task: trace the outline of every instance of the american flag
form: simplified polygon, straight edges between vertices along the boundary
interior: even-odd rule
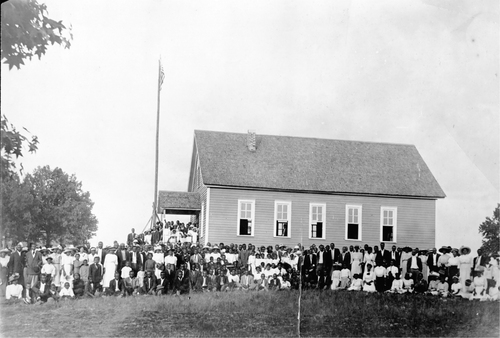
[[[164,79],[165,76],[163,67],[161,63],[161,59],[160,62],[160,66],[159,83],[159,89],[161,92],[162,86]]]

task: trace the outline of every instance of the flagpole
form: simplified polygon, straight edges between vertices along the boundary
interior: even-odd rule
[[[151,227],[153,227],[156,223],[157,204],[158,194],[158,175],[159,153],[159,132],[160,110],[160,95],[161,87],[163,80],[163,74],[161,62],[160,58],[159,63],[158,79],[157,102],[157,111],[156,134],[156,139],[155,174],[154,198],[154,200]]]

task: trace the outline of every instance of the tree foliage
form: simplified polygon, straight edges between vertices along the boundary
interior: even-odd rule
[[[1,44],[2,54],[2,60],[5,59],[4,63],[8,64],[10,70],[15,66],[19,70],[25,59],[30,59],[34,56],[38,56],[39,60],[45,54],[48,45],[58,44],[70,49],[72,39],[71,28],[68,30],[62,22],[54,20],[48,17],[47,5],[43,4],[39,4],[36,0],[10,0],[1,4],[2,18],[2,40]]]
[[[0,140],[1,144],[0,175],[3,180],[12,178],[16,171],[16,165],[12,157],[18,158],[23,156],[23,150],[26,146],[30,153],[36,152],[39,142],[37,136],[31,135],[27,129],[23,128],[25,132],[24,134],[17,130],[14,125],[10,124],[4,114],[1,120]],[[22,172],[22,164],[21,166],[21,174]]]
[[[487,217],[485,221],[479,226],[479,232],[483,235],[482,246],[481,248],[485,254],[491,255],[500,251],[500,204],[497,204],[497,206],[493,212],[493,218]]]
[[[44,242],[48,246],[56,243],[73,244],[81,244],[94,236],[97,229],[97,218],[92,213],[93,203],[90,198],[90,193],[82,191],[82,185],[75,176],[64,173],[62,169],[58,168],[51,170],[49,166],[39,167],[31,174],[27,175],[21,183],[18,178],[1,183],[5,192],[2,201],[2,210],[4,221],[3,232],[7,239],[15,241],[25,241]]]

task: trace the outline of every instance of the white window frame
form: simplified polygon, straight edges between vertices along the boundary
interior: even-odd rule
[[[310,203],[309,212],[309,219],[308,234],[308,238],[314,240],[325,240],[326,238],[326,203]],[[322,237],[312,237],[313,215],[313,207],[321,207],[322,209]],[[318,221],[317,219],[316,222]]]
[[[362,241],[362,205],[346,205],[345,220],[345,240],[348,241],[354,241],[358,242]],[[349,239],[348,236],[349,213],[349,212],[349,209],[357,209],[358,211],[358,227],[359,225],[358,234],[359,234],[358,239]]]
[[[236,234],[237,236],[246,237],[252,237],[254,236],[255,228],[255,200],[250,200],[240,199],[238,200],[237,219],[237,223]],[[240,233],[240,229],[241,211],[241,203],[250,203],[251,205],[251,218],[252,222],[251,229],[251,234],[249,235],[241,235]]]
[[[291,222],[292,202],[290,201],[275,201],[274,210],[274,215],[273,232],[273,236],[277,238],[291,238]],[[285,220],[288,222],[287,227],[287,236],[277,236],[276,234],[277,226],[277,222],[281,220],[281,221]],[[280,205],[286,205],[287,207],[287,218],[278,218],[278,206]]]
[[[381,207],[380,218],[380,240],[381,242],[392,243],[396,243],[397,241],[397,207],[391,207],[383,206]],[[383,240],[383,236],[384,216],[384,211],[392,211],[393,213],[393,225],[392,223],[393,231],[393,239],[394,240],[390,241]]]

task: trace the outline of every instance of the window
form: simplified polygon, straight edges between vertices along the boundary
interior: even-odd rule
[[[388,242],[396,242],[397,217],[397,207],[381,207],[381,241]]]
[[[239,207],[238,214],[238,229],[237,235],[244,236],[254,236],[254,226],[255,228],[254,219],[254,212],[255,200],[239,200],[238,203]]]
[[[274,237],[291,237],[290,231],[291,209],[291,202],[275,201],[275,220]]]
[[[362,241],[362,207],[360,206],[347,205],[346,208],[346,240],[355,240]]]
[[[310,222],[309,239],[325,239],[325,220],[326,204],[322,204],[310,203]]]

